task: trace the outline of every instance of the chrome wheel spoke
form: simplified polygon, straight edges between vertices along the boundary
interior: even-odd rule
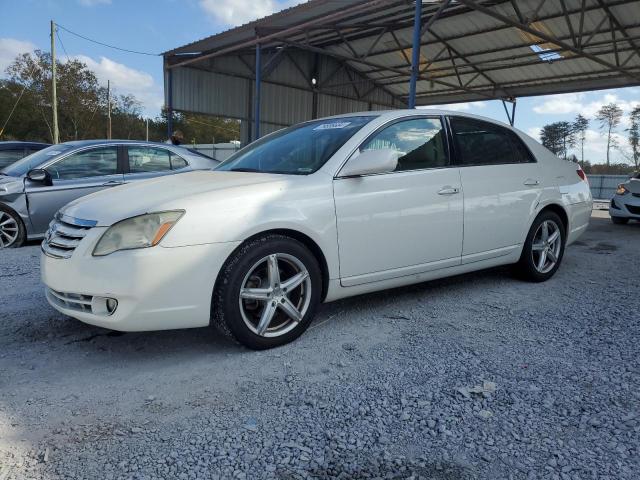
[[[285,297],[277,306],[286,313],[288,317],[295,321],[297,324],[302,318],[302,314],[293,304],[289,299]]]
[[[540,254],[539,261],[538,259],[537,269],[542,272],[546,263],[547,257],[547,252],[545,248]]]
[[[541,229],[542,239],[543,241],[547,242],[549,238],[549,223],[548,221],[544,221],[542,225],[542,231]]]
[[[557,262],[557,257],[554,251],[552,250],[548,250],[547,253],[548,258],[554,263]]]
[[[559,229],[556,229],[550,236],[548,240],[549,243],[552,244],[556,242],[559,238],[560,237],[560,233]]]
[[[263,310],[261,315],[260,320],[256,328],[258,334],[263,335],[266,331],[270,324],[273,318],[277,308],[275,301],[271,301],[266,303]]]
[[[545,245],[542,243],[536,243],[532,244],[532,250],[535,251],[541,251],[545,249]]]
[[[280,277],[277,254],[273,254],[268,257],[267,261],[268,265],[268,275],[269,285],[271,289],[278,287],[280,283]]]
[[[247,300],[269,301],[272,289],[268,288],[269,289],[257,288],[243,288],[240,293],[241,298]]]
[[[307,270],[305,269],[292,277],[281,283],[281,287],[284,292],[289,292],[299,286],[308,278],[309,274]]]

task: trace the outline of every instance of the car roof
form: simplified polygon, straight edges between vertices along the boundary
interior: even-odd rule
[[[50,145],[50,144],[42,142],[30,141],[0,141],[0,148],[7,146],[41,146],[45,147]]]
[[[156,142],[141,140],[119,139],[93,139],[89,140],[77,140],[73,141],[63,142],[64,145],[69,145],[74,147],[78,147],[95,145],[100,144],[100,145],[107,144],[143,144],[151,146],[176,147],[176,145],[160,142]]]
[[[386,110],[370,111],[347,113],[318,119],[313,121],[358,116],[384,116],[390,119],[416,115],[458,116],[476,119],[510,128],[514,128],[503,122],[491,118],[455,110],[450,110],[431,108],[426,107],[426,108],[421,107],[414,109],[404,109]]]

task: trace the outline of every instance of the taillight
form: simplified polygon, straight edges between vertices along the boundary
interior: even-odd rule
[[[583,168],[578,167],[577,171],[576,171],[579,177],[588,184],[589,182],[587,177],[585,173],[582,169]]]

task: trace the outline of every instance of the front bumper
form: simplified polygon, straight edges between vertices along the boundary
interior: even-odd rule
[[[209,325],[212,293],[217,276],[222,266],[239,242],[220,243],[168,248],[160,246],[150,248],[117,252],[104,257],[93,257],[91,253],[97,241],[104,232],[104,228],[92,228],[69,259],[58,259],[41,254],[41,278],[47,289],[47,299],[54,308],[63,313],[89,324],[121,331],[141,331],[199,327]],[[90,305],[94,297],[117,299],[117,309],[112,313],[94,313]]]
[[[639,194],[631,194],[630,193],[623,195],[615,195],[610,203],[609,212],[611,216],[618,217],[636,219],[640,220],[640,196],[636,196]]]

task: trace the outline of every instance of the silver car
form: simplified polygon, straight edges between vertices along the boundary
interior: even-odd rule
[[[611,201],[609,211],[612,222],[616,224],[626,224],[630,219],[634,219],[640,221],[640,173],[637,173],[626,182],[619,185],[615,195]]]
[[[219,162],[189,149],[168,144],[147,142],[112,140],[90,140],[69,142],[51,146],[30,155],[0,171],[0,248],[21,246],[26,240],[42,238],[55,214],[61,207],[79,197],[104,189],[131,182],[160,176],[214,168]]]

